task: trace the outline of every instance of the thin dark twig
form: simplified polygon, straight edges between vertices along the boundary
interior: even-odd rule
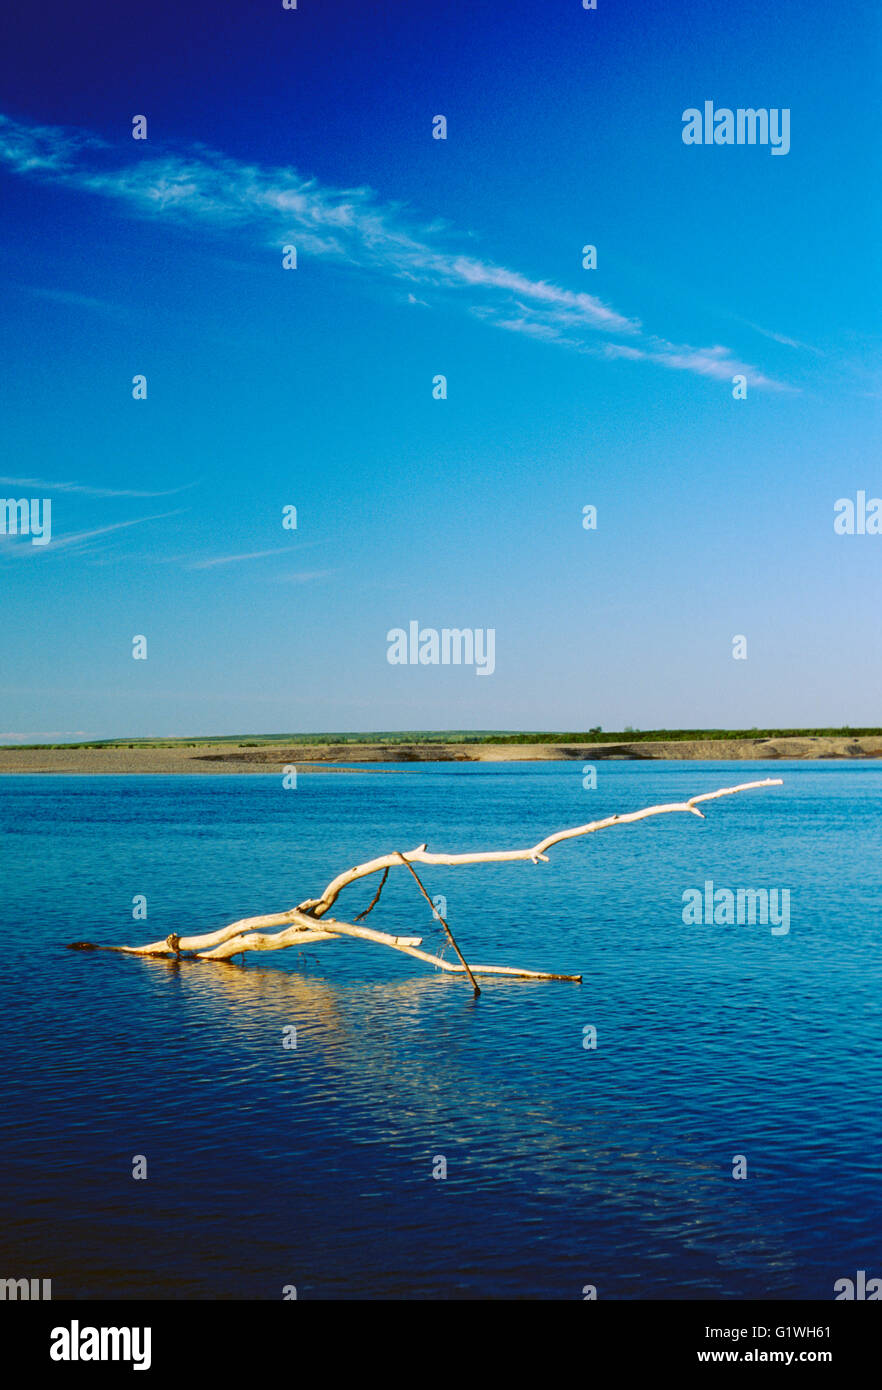
[[[481,992],[469,966],[458,946],[450,928],[447,922],[434,905],[418,875],[404,855],[396,851],[397,856],[406,866],[416,881],[423,896],[432,910],[433,914],[440,921],[455,952],[463,966],[472,985],[476,996]]]
[[[359,922],[369,914],[376,905],[380,898],[382,890],[389,872],[388,866],[384,871],[378,888],[374,897],[367,908],[353,919],[355,923]]]

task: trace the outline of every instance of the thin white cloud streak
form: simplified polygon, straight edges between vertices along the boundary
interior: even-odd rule
[[[52,127],[29,126],[0,115],[0,160],[17,173],[38,176],[108,197],[143,215],[171,217],[184,223],[203,222],[230,228],[259,226],[270,245],[296,244],[300,253],[334,259],[363,270],[379,271],[423,289],[463,292],[472,297],[471,309],[492,324],[594,355],[650,362],[722,381],[744,373],[751,385],[774,390],[791,390],[718,346],[696,348],[645,335],[639,319],[621,314],[591,294],[572,291],[494,264],[436,246],[438,224],[411,231],[404,226],[402,205],[380,202],[368,188],[329,189],[289,168],[262,167],[235,160],[199,145],[184,154],[166,154],[114,169],[103,169],[105,146],[84,133]],[[628,353],[626,343],[604,350],[591,335],[622,335],[636,348]]]
[[[732,356],[729,349],[720,346],[698,349],[683,345],[678,346],[656,337],[646,338],[644,348],[628,344],[604,342],[599,345],[589,345],[560,332],[554,324],[539,321],[524,314],[515,319],[495,317],[489,311],[475,311],[487,321],[493,322],[496,327],[569,348],[584,354],[622,360],[653,362],[671,369],[685,370],[717,380],[731,382],[735,374],[744,374],[751,385],[777,391],[788,391],[793,389],[768,377],[752,366]]]
[[[48,556],[73,546],[83,546],[93,539],[124,529],[181,514],[181,509],[170,512],[119,522],[58,538],[53,534],[51,541],[45,545],[34,546],[29,535],[14,536],[10,535],[0,536],[0,556],[19,558],[33,557],[39,555]]]
[[[809,352],[819,356],[824,356],[822,350],[814,346],[773,331],[746,320],[741,320],[750,328],[761,335],[779,344],[796,350]]]
[[[718,380],[730,382],[735,374],[743,374],[752,386],[781,391],[794,389],[767,377],[749,364],[732,357],[728,348],[718,345],[707,348],[694,348],[687,346],[676,346],[663,339],[652,338],[646,356],[671,368],[689,371]]]
[[[197,485],[196,483],[190,483],[177,488],[160,491],[141,491],[125,489],[109,489],[69,482],[51,482],[37,478],[0,476],[0,486],[7,486],[36,489],[41,491],[71,494],[78,494],[107,499],[149,499],[159,497],[176,495]]]
[[[51,287],[44,287],[28,285],[10,286],[25,293],[73,308],[84,308],[98,312],[102,314],[114,316],[119,313],[119,307],[105,301],[78,292],[68,291]]]
[[[250,552],[227,554],[219,556],[198,556],[183,554],[147,557],[154,563],[165,564],[178,564],[188,570],[201,570],[238,562],[245,562],[283,554],[291,558],[298,556],[305,550],[326,545],[328,541],[321,539],[306,541],[292,539],[289,543],[280,547],[266,548]]]
[[[201,570],[229,564],[250,561],[284,553],[291,555],[291,546],[283,546],[258,551],[220,556],[191,562],[185,566],[191,570]]]

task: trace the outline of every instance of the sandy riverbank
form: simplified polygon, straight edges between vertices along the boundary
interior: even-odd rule
[[[695,740],[622,743],[587,743],[483,744],[438,742],[290,745],[197,744],[169,748],[115,746],[100,748],[0,748],[0,773],[147,774],[275,773],[292,764],[302,771],[340,772],[348,765],[376,762],[403,763],[457,761],[494,762],[560,760],[595,762],[611,759],[658,760],[852,759],[882,757],[882,736],[825,737],[799,736],[769,739]]]

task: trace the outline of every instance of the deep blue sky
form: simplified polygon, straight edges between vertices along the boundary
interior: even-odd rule
[[[0,496],[52,497],[52,543],[0,536],[4,659],[0,676],[0,738],[341,729],[878,724],[882,652],[878,600],[882,537],[834,535],[833,504],[840,496],[879,495],[880,17],[871,3],[613,4],[585,13],[577,0],[426,4],[189,3],[174,7],[47,3],[6,14],[0,42],[0,271],[2,278]],[[428,627],[495,627],[496,672],[389,666],[385,633],[414,619]],[[792,149],[684,146],[681,112],[703,105],[790,108]],[[132,635],[148,635],[148,661],[131,660]],[[298,270],[281,270],[281,246],[298,245]],[[149,140],[131,140],[131,116],[144,113]],[[131,378],[146,373],[149,399],[132,401]],[[581,269],[582,244],[598,246],[598,269]],[[286,503],[299,509],[296,534],[280,527]],[[432,400],[434,374],[447,374],[449,399]],[[748,398],[733,401],[731,377],[747,374]],[[586,503],[599,508],[597,532],[581,529]],[[747,635],[748,660],[732,660],[733,635]],[[448,140],[430,138],[435,114],[448,117]]]

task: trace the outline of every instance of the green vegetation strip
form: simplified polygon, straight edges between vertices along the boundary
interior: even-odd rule
[[[6,744],[4,748],[37,749],[108,749],[112,748],[181,749],[227,744],[243,747],[260,747],[277,744],[323,747],[346,745],[401,744],[412,745],[445,743],[510,745],[527,744],[593,744],[714,740],[763,740],[777,738],[882,736],[882,728],[845,728],[820,728],[649,730],[602,731],[599,727],[580,732],[432,731],[406,731],[363,733],[335,733],[216,736],[177,738],[112,739],[70,743],[26,744]]]

